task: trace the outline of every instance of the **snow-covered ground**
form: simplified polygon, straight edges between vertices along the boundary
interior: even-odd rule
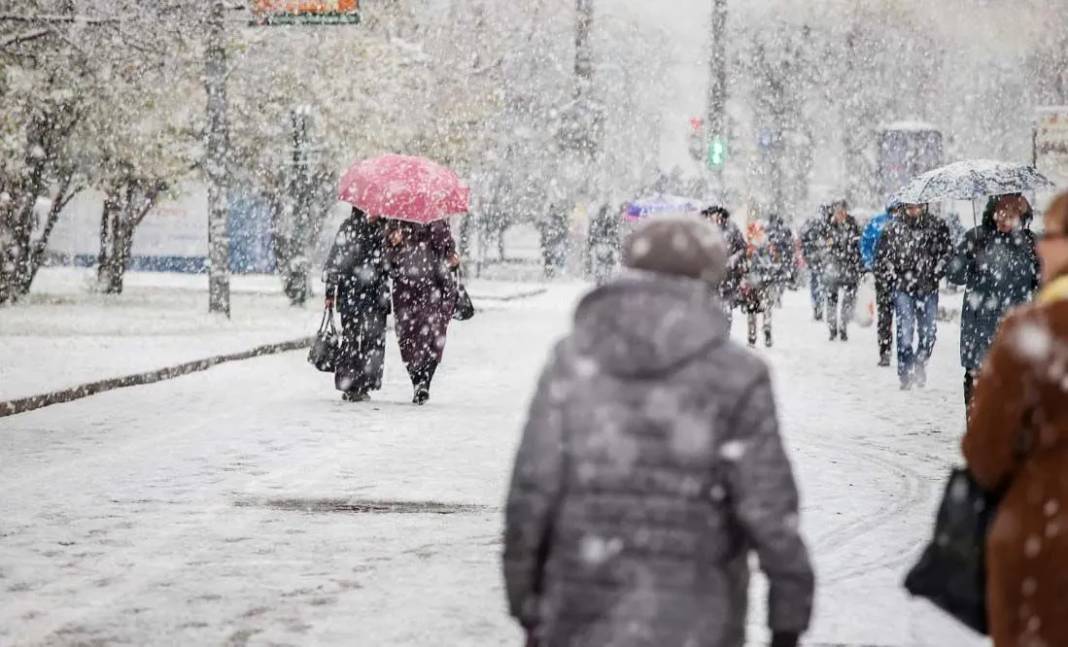
[[[0,644],[454,645],[467,647],[518,644],[519,634],[507,618],[499,572],[501,504],[530,390],[552,341],[564,332],[581,287],[564,285],[529,299],[490,302],[475,320],[454,325],[430,406],[410,406],[410,389],[392,342],[385,389],[368,405],[341,403],[327,375],[315,373],[299,352],[233,364],[165,383],[113,392],[0,420]],[[825,328],[809,321],[805,296],[791,293],[776,322],[777,348],[765,353],[775,368],[784,429],[803,489],[805,529],[819,570],[818,618],[808,645],[966,646],[981,644],[924,603],[909,601],[899,584],[928,535],[947,468],[957,461],[963,419],[955,324],[944,324],[926,392],[900,393],[892,370],[876,368],[874,331],[857,329],[849,344],[827,342]],[[109,326],[105,303],[94,313],[59,301],[19,307],[57,313],[58,328],[42,331],[40,366],[68,365],[66,340],[81,320]],[[164,345],[179,337],[199,346],[228,325],[175,315],[175,327],[158,335]],[[33,364],[0,377],[5,392],[34,391],[40,386]],[[427,514],[427,506],[359,513],[375,501],[459,504],[452,514]],[[279,330],[303,333],[316,316],[313,308],[278,321]],[[750,626],[754,646],[762,637],[763,604],[755,594]],[[3,312],[1,334],[12,335],[21,314],[19,308]],[[114,321],[116,340],[132,334],[124,319]],[[257,307],[239,292],[234,312]],[[13,355],[5,338],[0,362]],[[151,299],[145,309],[167,308]]]
[[[93,269],[48,268],[41,271],[30,297],[22,304],[0,311],[0,401],[30,396],[102,379],[111,378],[313,335],[321,319],[321,297],[312,298],[304,308],[292,308],[282,293],[278,277],[262,275],[234,276],[232,280],[232,319],[207,314],[207,275],[129,272],[123,295],[94,294],[90,288],[95,274]],[[469,289],[478,308],[491,308],[501,300],[537,291],[542,286],[509,282],[469,281]],[[314,293],[321,296],[323,289],[317,282]]]

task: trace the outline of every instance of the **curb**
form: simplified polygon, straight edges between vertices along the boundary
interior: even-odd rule
[[[206,370],[222,364],[307,348],[314,342],[314,336],[289,341],[264,345],[245,351],[211,357],[151,371],[93,382],[49,393],[6,401],[0,401],[0,418],[11,416],[58,404],[69,402],[113,390],[151,384]]]

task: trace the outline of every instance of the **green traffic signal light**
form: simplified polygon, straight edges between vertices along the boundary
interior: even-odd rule
[[[713,170],[718,170],[724,167],[727,155],[726,140],[722,137],[717,135],[711,138],[709,142],[707,160],[708,167]]]

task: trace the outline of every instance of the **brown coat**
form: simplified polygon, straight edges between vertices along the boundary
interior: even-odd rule
[[[1055,647],[1068,645],[1068,299],[1022,308],[1004,322],[991,349],[978,384],[963,447],[968,466],[979,483],[990,490],[1005,491],[987,541],[988,599],[992,637],[996,647]]]

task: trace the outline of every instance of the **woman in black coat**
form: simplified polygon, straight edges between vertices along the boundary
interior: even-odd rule
[[[966,406],[970,405],[973,387],[1001,321],[1011,309],[1030,301],[1039,285],[1040,270],[1034,234],[1027,228],[1034,215],[1031,206],[1021,194],[991,197],[984,212],[982,223],[966,234],[949,265],[947,278],[952,282],[966,287],[961,323],[961,362],[964,369],[964,393]]]
[[[365,401],[370,391],[381,389],[384,365],[386,321],[390,311],[390,291],[386,259],[383,221],[354,207],[349,217],[342,223],[326,261],[324,272],[327,308],[337,308],[342,324],[341,342],[335,368],[335,385],[347,401]]]
[[[386,231],[387,253],[390,268],[397,334],[402,358],[405,363],[414,388],[413,403],[423,405],[429,400],[431,383],[443,356],[448,326],[455,308],[459,286],[454,272],[461,262],[451,230],[446,220],[423,225],[390,220]]]
[[[825,255],[824,279],[827,301],[827,318],[831,341],[838,339],[848,341],[848,325],[853,317],[859,280],[862,268],[860,245],[861,231],[856,221],[848,212],[848,206],[844,200],[834,203],[824,231],[826,248]],[[839,302],[841,304],[839,317]]]

